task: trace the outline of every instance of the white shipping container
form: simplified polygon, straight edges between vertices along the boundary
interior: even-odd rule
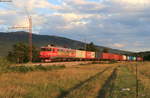
[[[95,52],[91,52],[91,57],[94,58],[95,58],[96,55]]]
[[[127,60],[127,56],[125,55],[123,55],[123,60]]]
[[[136,57],[133,57],[133,60],[136,61]]]
[[[127,60],[130,60],[130,56],[127,56]]]
[[[76,50],[76,58],[85,58],[86,56],[86,51]]]

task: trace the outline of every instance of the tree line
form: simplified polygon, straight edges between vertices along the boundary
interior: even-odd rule
[[[90,43],[85,45],[85,49],[81,48],[83,49],[79,49],[79,50],[92,51],[96,52],[100,52],[100,50],[93,42]],[[101,52],[108,53],[109,52],[109,48],[104,48]]]
[[[6,57],[8,61],[16,63],[25,63],[29,62],[29,45],[25,43],[19,42],[21,43],[17,43],[12,46],[12,50],[8,52],[8,53],[7,57]],[[39,56],[39,52],[40,50],[34,46],[33,46],[32,50],[33,56],[33,62],[39,62],[40,60]]]

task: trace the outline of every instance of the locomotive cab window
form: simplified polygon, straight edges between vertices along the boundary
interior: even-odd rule
[[[41,48],[41,51],[46,51],[46,48]]]

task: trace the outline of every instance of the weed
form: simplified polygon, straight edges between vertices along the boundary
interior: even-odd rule
[[[10,62],[8,61],[4,58],[0,58],[0,72],[2,73],[3,72],[7,72],[7,68],[10,66]]]

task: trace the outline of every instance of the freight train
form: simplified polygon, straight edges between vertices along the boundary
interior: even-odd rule
[[[77,61],[88,60],[108,60],[123,61],[143,61],[143,58],[141,57],[131,56],[119,54],[110,53],[98,52],[87,51],[74,49],[65,48],[53,46],[47,45],[49,46],[43,47],[41,47],[40,56],[42,62],[60,61],[75,61],[79,60]]]

